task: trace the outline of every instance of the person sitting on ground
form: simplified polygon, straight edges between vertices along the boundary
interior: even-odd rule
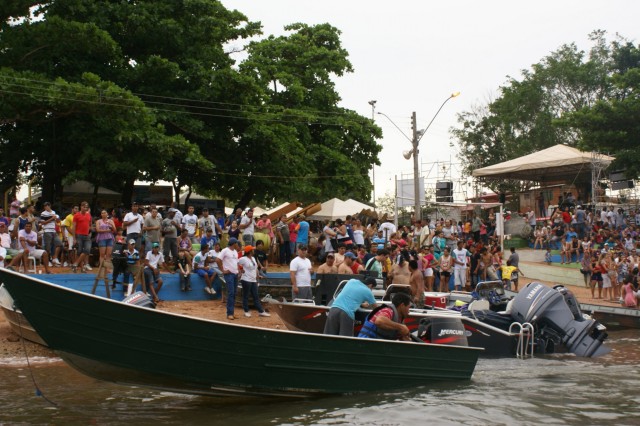
[[[188,261],[186,257],[184,252],[180,252],[178,255],[175,268],[177,273],[179,270],[180,278],[180,287],[181,291],[191,291],[192,289],[190,283],[191,270],[191,266]]]
[[[205,280],[205,284],[204,291],[214,296],[217,292],[213,288],[213,283],[215,272],[209,268],[209,264],[212,260],[208,255],[210,248],[208,244],[201,245],[201,250],[193,257],[193,271]],[[183,255],[184,251],[179,251],[179,257]]]
[[[160,267],[163,267],[167,272],[172,273],[165,264],[163,255],[159,251],[159,243],[155,242],[152,245],[152,250],[148,252],[145,259],[144,276],[146,285],[153,298],[154,303],[158,303],[161,301],[158,296],[163,284],[163,281],[160,275]]]
[[[403,292],[399,292],[394,295],[392,299],[392,305],[381,305],[374,309],[368,316],[358,336],[361,338],[371,338],[393,340],[410,340],[408,327],[403,323],[404,319],[408,317],[411,304],[411,296]]]
[[[351,279],[348,281],[334,301],[328,314],[324,329],[324,334],[329,335],[339,335],[352,337],[354,333],[355,311],[362,306],[364,308],[376,306],[376,301],[371,290],[376,286],[376,279],[369,277],[364,283],[358,279]]]
[[[336,254],[332,253],[327,254],[325,263],[319,266],[316,272],[318,274],[334,274],[338,273],[338,268],[335,264],[335,255]]]
[[[20,250],[18,255],[14,256],[9,266],[13,268],[18,267],[22,264],[26,270],[29,262],[28,258],[31,256],[40,261],[45,270],[45,273],[50,274],[50,271],[48,266],[49,260],[48,253],[44,250],[37,248],[38,238],[38,234],[32,231],[32,222],[26,222],[23,229],[18,232],[19,244]]]

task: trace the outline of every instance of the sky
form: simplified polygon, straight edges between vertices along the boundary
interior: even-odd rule
[[[617,33],[636,44],[640,43],[640,0],[565,0],[513,1],[500,0],[472,1],[463,0],[429,1],[408,0],[396,2],[373,0],[366,1],[326,0],[319,2],[296,0],[221,0],[225,7],[243,12],[251,21],[261,21],[265,35],[282,35],[286,24],[298,22],[309,24],[328,23],[339,29],[343,46],[349,53],[354,72],[334,80],[342,99],[341,105],[368,117],[372,116],[371,100],[375,100],[375,121],[383,129],[381,164],[375,167],[375,191],[377,197],[394,193],[394,177],[412,179],[413,162],[404,159],[401,152],[411,149],[411,144],[389,120],[376,112],[387,114],[406,136],[411,136],[411,113],[416,111],[418,129],[424,129],[444,101],[454,92],[461,92],[459,96],[448,101],[420,142],[421,173],[428,181],[457,175],[456,145],[452,149],[449,129],[457,124],[456,115],[496,97],[500,88],[510,76],[519,79],[523,69],[527,69],[564,44],[575,43],[580,49],[588,50],[591,45],[587,36],[594,30],[606,30],[611,41]],[[446,176],[442,171],[443,165],[447,169]]]

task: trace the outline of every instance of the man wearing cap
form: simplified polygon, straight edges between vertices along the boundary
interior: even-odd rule
[[[126,257],[127,266],[124,271],[123,278],[123,287],[130,283],[130,277],[133,271],[132,270],[138,263],[140,259],[139,251],[135,248],[136,240],[134,239],[129,239],[127,248],[122,252]],[[114,276],[114,282],[118,276]]]
[[[365,269],[361,264],[356,261],[357,257],[354,253],[350,252],[346,252],[344,261],[338,268],[338,274],[343,274],[347,275],[352,274],[356,274]]]
[[[326,262],[319,266],[316,272],[318,274],[334,274],[338,273],[338,268],[335,264],[335,257],[333,253],[329,253],[326,258]]]
[[[164,258],[162,254],[159,250],[159,243],[152,243],[152,250],[146,254],[144,272],[144,276],[145,282],[154,299],[154,303],[159,303],[160,301],[158,294],[162,287],[163,281],[160,275],[160,267],[162,266],[167,272],[172,273],[164,262]]]
[[[371,290],[376,286],[376,279],[369,277],[364,283],[357,279],[350,279],[336,298],[333,303],[327,317],[324,330],[324,334],[331,335],[340,335],[353,337],[354,333],[355,311],[362,306],[367,307],[376,305],[376,301]]]
[[[123,225],[126,229],[126,236],[128,240],[133,239],[136,241],[136,249],[141,251],[141,235],[142,227],[144,223],[144,219],[141,214],[138,213],[138,205],[136,201],[132,205],[131,211],[127,213],[123,219]]]
[[[292,298],[297,299],[312,300],[313,298],[311,283],[312,266],[310,260],[307,258],[308,250],[306,245],[299,245],[297,252],[297,257],[292,260],[290,264],[290,275],[292,286]]]
[[[235,319],[234,313],[235,301],[238,279],[238,240],[235,238],[230,238],[228,245],[225,249],[222,250],[216,260],[219,267],[223,272],[227,288],[227,301],[226,305],[227,313],[227,319],[231,320]]]

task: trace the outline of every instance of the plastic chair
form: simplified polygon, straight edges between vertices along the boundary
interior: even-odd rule
[[[28,263],[32,265],[32,268],[28,268],[27,271],[27,272],[34,273],[34,275],[37,271],[36,266],[37,261],[35,257],[31,256],[28,256]],[[27,267],[26,265],[25,267]]]

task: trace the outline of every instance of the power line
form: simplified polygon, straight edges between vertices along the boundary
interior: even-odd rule
[[[193,105],[188,105],[148,100],[142,101],[146,103],[169,106],[175,106],[231,112],[246,112],[244,108],[254,109],[258,106],[247,104],[229,103],[225,102],[201,100],[169,96],[130,92],[132,94],[138,97],[157,98],[175,101],[183,101],[203,104],[239,107],[242,109],[221,108]],[[38,87],[13,83],[10,81],[22,81],[35,83],[49,88],[53,87],[63,89],[67,91],[72,87],[64,86],[60,83],[25,78],[12,76],[0,75],[0,78],[4,79],[5,84],[25,88],[34,89],[38,89]],[[281,112],[293,115],[301,115],[312,114],[322,116],[324,115],[334,117],[347,117],[346,113],[340,112],[314,110],[287,109],[278,105],[268,106],[271,107],[279,107],[283,108]],[[103,99],[122,99],[102,94]],[[362,117],[363,122],[368,119]],[[73,84],[71,81],[66,83]]]

